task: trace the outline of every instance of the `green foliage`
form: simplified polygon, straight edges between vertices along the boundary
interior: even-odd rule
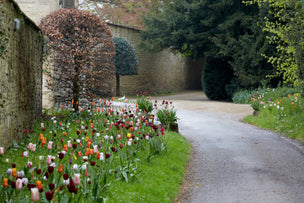
[[[168,107],[170,108],[162,108],[157,110],[156,115],[158,119],[161,123],[167,127],[171,124],[177,122],[178,118],[176,114],[176,110],[172,108]]]
[[[304,143],[304,123],[304,102],[303,93],[300,89],[284,87],[283,88],[273,89],[264,89],[260,92],[254,96],[252,103],[257,103],[260,107],[258,116],[252,116],[252,115],[245,117],[244,121],[258,126],[267,129],[273,130],[298,140]],[[296,91],[299,90],[299,92]]]
[[[118,181],[113,183],[109,186],[108,193],[109,194],[107,202],[111,203],[124,202],[154,202],[171,203],[177,197],[179,189],[183,180],[191,147],[188,141],[182,136],[176,133],[171,132],[166,134],[167,147],[166,152],[159,156],[154,157],[150,162],[142,163],[140,176],[138,176],[138,181],[134,181],[129,183]]]
[[[142,112],[149,113],[153,111],[154,107],[153,108],[153,103],[150,101],[149,100],[146,96],[143,95],[143,96],[137,98],[137,103],[139,110],[140,108]]]
[[[115,45],[115,51],[116,53],[114,57],[114,62],[116,74],[121,75],[130,75],[137,74],[137,63],[138,65],[135,49],[132,44],[131,44],[126,40],[123,38],[117,37],[113,37],[113,41]]]
[[[233,75],[233,72],[225,60],[223,60],[215,58],[208,58],[206,63],[203,69],[203,72],[202,83],[204,91],[207,97],[212,100],[225,100],[229,99],[226,90],[226,86],[230,81]]]
[[[277,67],[277,74],[282,74],[285,83],[291,84],[296,86],[300,86],[303,82],[304,78],[304,67],[303,30],[304,26],[303,22],[304,18],[304,12],[302,3],[298,0],[255,0],[253,1],[245,1],[249,4],[257,3],[260,8],[267,7],[269,6],[269,12],[272,16],[272,18],[265,16],[261,24],[263,28],[263,30],[267,33],[267,37],[272,44],[276,45],[278,55],[273,55],[268,53],[264,53],[263,56],[272,64]]]
[[[205,57],[214,57],[226,62],[223,67],[227,68],[227,72],[233,70],[234,78],[232,81],[229,74],[228,82],[225,77],[217,78],[225,81],[219,82],[226,84],[219,87],[212,87],[212,82],[208,81],[207,90],[210,96],[209,88],[214,89],[224,89],[219,91],[222,96],[217,96],[214,98],[224,98],[231,97],[234,92],[241,88],[256,88],[264,84],[270,84],[274,86],[278,83],[276,78],[272,79],[266,78],[267,75],[272,75],[276,72],[272,64],[268,64],[266,59],[260,55],[263,53],[271,53],[276,52],[274,46],[269,44],[265,38],[265,34],[257,24],[258,19],[263,18],[266,10],[253,5],[247,7],[238,0],[229,0],[225,1],[219,0],[208,0],[204,1],[194,0],[190,1],[183,0],[179,1],[165,1],[163,8],[149,13],[144,19],[146,30],[141,33],[142,41],[141,46],[147,50],[157,51],[166,48],[171,48],[173,51],[178,52],[183,56],[190,56],[194,59]],[[217,85],[215,81],[213,85]],[[226,90],[226,93],[221,94]]]
[[[277,88],[258,88],[250,91],[248,90],[241,90],[235,93],[232,98],[234,103],[243,104],[249,104],[254,100],[260,100],[261,98],[265,102],[274,100],[274,98],[284,97],[288,97],[288,95],[292,95],[296,93],[303,93],[303,90],[300,88],[283,87],[279,87]]]

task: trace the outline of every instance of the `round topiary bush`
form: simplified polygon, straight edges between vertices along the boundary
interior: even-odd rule
[[[233,76],[233,71],[225,60],[216,58],[212,58],[210,56],[207,60],[205,65],[203,69],[202,77],[202,81],[203,89],[207,97],[211,100],[225,100],[229,99],[228,95],[226,91],[226,85],[230,83],[230,81]]]
[[[116,83],[117,81],[116,88],[116,94],[119,95],[120,93],[120,88],[119,90],[120,83],[119,76],[122,75],[132,75],[137,74],[137,65],[138,63],[135,49],[132,44],[131,44],[126,40],[123,38],[117,37],[113,37],[113,41],[115,45],[115,51],[116,53],[114,57],[114,61],[116,76]]]

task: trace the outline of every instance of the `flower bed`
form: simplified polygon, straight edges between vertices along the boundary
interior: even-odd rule
[[[45,201],[62,202],[79,202],[83,201],[94,202],[100,202],[105,200],[105,193],[108,186],[114,181],[120,180],[128,182],[134,180],[140,171],[140,162],[149,161],[154,156],[162,153],[166,148],[164,129],[141,114],[138,108],[127,103],[119,107],[113,107],[113,101],[99,100],[101,101],[85,109],[81,108],[79,112],[71,111],[69,106],[62,106],[61,110],[51,117],[47,117],[37,124],[33,132],[24,131],[27,135],[23,142],[15,146],[2,156],[2,165],[6,166],[5,170],[0,177],[3,181],[0,191],[1,198],[13,202]],[[11,159],[10,155],[19,156],[16,160]]]

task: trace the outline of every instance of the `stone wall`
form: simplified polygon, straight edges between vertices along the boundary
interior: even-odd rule
[[[30,130],[33,128],[34,120],[41,115],[42,101],[42,75],[43,39],[40,30],[32,21],[23,14],[17,4],[12,0],[0,0],[0,7],[1,11],[0,26],[4,32],[5,37],[9,38],[6,47],[6,52],[0,59],[0,130],[0,146],[8,147],[12,145],[13,140],[18,141],[23,137],[25,128]],[[14,22],[20,21],[20,29],[13,29]]]
[[[120,91],[121,95],[135,95],[136,90],[153,92],[156,93],[160,93],[175,92],[190,89],[201,89],[201,74],[204,62],[204,60],[193,62],[190,58],[186,57],[182,58],[178,55],[173,54],[170,50],[166,50],[156,53],[150,53],[143,51],[138,48],[138,44],[140,41],[140,30],[112,24],[108,24],[114,37],[120,37],[124,38],[128,41],[135,47],[138,59],[138,75],[125,76],[121,76],[120,87]]]

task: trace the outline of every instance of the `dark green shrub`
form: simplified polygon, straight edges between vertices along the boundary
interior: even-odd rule
[[[119,90],[120,83],[119,76],[122,75],[132,75],[137,74],[137,63],[138,63],[136,54],[135,49],[128,41],[123,38],[118,37],[114,37],[113,40],[115,44],[115,48],[116,54],[114,57],[114,62],[116,74],[116,95],[120,95],[120,88]]]
[[[230,83],[231,79],[233,76],[233,72],[230,67],[228,63],[223,59],[213,58],[209,57],[206,62],[205,66],[203,69],[203,74],[202,81],[203,89],[207,97],[212,100],[225,100],[230,99],[226,91],[226,85]]]

